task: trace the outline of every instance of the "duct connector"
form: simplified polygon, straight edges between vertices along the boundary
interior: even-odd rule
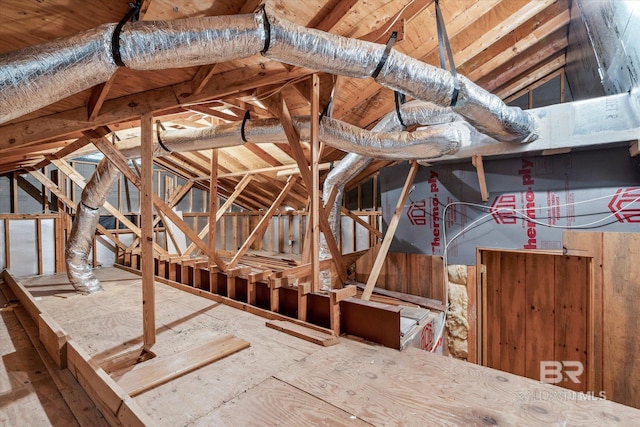
[[[81,200],[78,205],[66,248],[65,255],[68,278],[76,291],[83,293],[94,293],[102,290],[100,283],[94,274],[88,261],[89,254],[91,250],[94,236],[100,216],[100,209],[104,204],[114,181],[118,178],[119,174],[118,170],[110,160],[104,158],[98,165],[94,173],[82,192]]]
[[[72,37],[0,55],[0,123],[6,122],[108,80],[118,68],[113,56],[119,56],[118,62],[131,69],[148,70],[189,67],[241,59],[260,53],[270,59],[333,74],[361,78],[373,77],[381,84],[417,99],[453,109],[481,132],[499,141],[528,142],[537,138],[537,124],[533,115],[516,107],[508,107],[497,97],[487,92],[463,76],[459,76],[459,95],[454,100],[454,82],[450,73],[379,44],[340,36],[304,27],[266,13],[264,9],[254,14],[194,18],[171,21],[141,21],[125,24],[120,34],[114,34],[115,24],[104,25]],[[116,55],[113,51],[112,37],[120,43]]]

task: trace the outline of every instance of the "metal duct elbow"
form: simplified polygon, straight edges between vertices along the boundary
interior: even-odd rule
[[[108,80],[117,68],[111,54],[111,35],[116,24],[109,24],[63,39],[59,39],[37,46],[30,47],[0,55],[0,119],[0,123],[4,123]]]
[[[92,293],[102,290],[100,283],[93,273],[88,261],[89,254],[92,247],[93,239],[100,215],[99,209],[105,203],[113,182],[118,178],[119,170],[105,157],[98,165],[93,175],[82,192],[81,201],[78,206],[66,247],[65,256],[68,277],[77,292]]]

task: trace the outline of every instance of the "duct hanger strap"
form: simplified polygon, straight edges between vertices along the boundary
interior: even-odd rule
[[[263,27],[265,35],[265,39],[263,47],[260,54],[265,55],[270,47],[271,33],[271,26],[266,12],[266,8],[264,4],[261,6],[263,18]]]
[[[111,43],[112,52],[112,56],[116,65],[121,66],[125,66],[120,53],[120,34],[125,24],[130,20],[135,23],[139,18],[139,16],[142,0],[136,0],[135,3],[129,3],[130,9],[128,13],[122,18],[116,26],[112,34]]]
[[[156,120],[156,129],[157,141],[161,148],[168,153],[169,153],[173,152],[163,143],[161,136],[161,130],[164,131],[165,129],[160,120]]]
[[[246,122],[250,119],[250,110],[247,110],[245,113],[241,126],[241,138],[244,143],[246,143],[248,142],[246,138],[245,129]]]
[[[406,102],[406,97],[404,94],[397,91],[394,91],[395,108],[397,119],[398,117],[399,122],[403,129],[406,129],[406,125],[403,120],[401,114],[400,106]]]
[[[454,88],[451,99],[451,106],[455,106],[457,102],[460,88],[458,76],[455,65],[449,39],[447,35],[446,29],[439,3],[439,0],[435,0],[437,28],[439,51],[439,55],[441,68],[446,70],[445,49],[446,51],[454,82]]]
[[[86,208],[93,211],[97,211],[101,208],[100,207],[96,208],[90,206],[81,201],[80,204]]]
[[[388,58],[390,52],[397,39],[397,35],[398,35],[397,31],[394,31],[389,38],[385,48],[382,56],[379,62],[371,76],[375,79],[377,78],[385,64]]]

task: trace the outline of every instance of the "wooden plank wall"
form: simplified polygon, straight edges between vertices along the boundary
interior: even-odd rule
[[[580,383],[568,381],[558,385],[577,391],[588,391],[588,300],[592,259],[584,257],[486,250],[481,250],[481,260],[486,269],[486,277],[484,293],[486,300],[484,312],[483,351],[484,365],[534,379],[540,379],[540,361],[580,361],[586,370],[578,377]]]
[[[386,258],[377,282],[375,286],[385,289],[434,299],[440,301],[444,301],[445,295],[445,289],[443,261],[441,257],[419,254],[389,253]],[[356,281],[366,283],[367,279],[380,248],[380,245],[376,245],[356,262],[355,273]]]
[[[640,328],[640,314],[638,309],[640,298],[640,240],[638,233],[565,232],[563,236],[563,244],[569,254],[592,256],[594,260],[594,289],[591,301],[593,308],[593,315],[591,321],[593,328],[592,343],[594,359],[591,369],[594,375],[594,387],[605,392],[608,399],[640,409],[640,340],[637,333]]]

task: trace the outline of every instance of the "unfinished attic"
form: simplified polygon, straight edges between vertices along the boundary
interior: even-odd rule
[[[640,425],[640,266],[640,2],[629,0],[194,0],[188,1],[4,0],[0,9],[0,293],[0,425],[58,426],[337,425]]]

